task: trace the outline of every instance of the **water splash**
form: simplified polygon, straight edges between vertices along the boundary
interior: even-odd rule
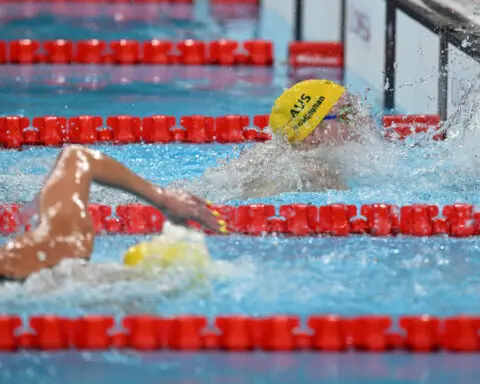
[[[107,152],[140,170],[147,169],[146,176],[155,182],[160,182],[164,185],[179,177],[186,178],[171,185],[182,187],[216,202],[237,202],[249,199],[278,203],[309,202],[320,204],[331,202],[369,203],[378,202],[405,204],[416,202],[447,204],[456,201],[480,203],[476,192],[480,186],[479,171],[480,151],[478,147],[480,118],[476,100],[480,92],[480,79],[477,77],[464,97],[460,107],[443,126],[448,132],[448,139],[444,142],[431,141],[428,134],[402,145],[386,142],[377,131],[367,124],[357,124],[354,128],[355,139],[338,146],[324,145],[309,151],[296,151],[278,139],[263,144],[240,146],[214,167],[212,159],[221,158],[228,149],[223,149],[223,155],[210,149],[199,154],[180,146],[167,150],[156,148],[145,149],[140,146],[131,146],[127,158],[124,153],[113,148]],[[47,153],[45,157],[15,156],[15,162],[11,165],[6,164],[0,179],[0,192],[3,201],[24,202],[32,199],[43,184],[44,177],[53,163],[53,156]],[[139,201],[135,197],[104,187],[93,185],[90,201],[114,205]],[[367,106],[360,108],[362,119],[371,112]],[[30,172],[32,167],[39,168],[38,172]],[[192,159],[186,161],[185,150]]]
[[[244,261],[233,263],[222,260],[212,260],[206,247],[204,234],[194,230],[176,226],[166,223],[166,229],[161,236],[154,237],[151,241],[155,243],[172,246],[178,250],[178,244],[187,244],[172,258],[172,254],[151,254],[146,258],[150,260],[131,268],[117,261],[92,263],[84,260],[66,259],[53,268],[42,270],[29,276],[24,283],[7,282],[0,285],[0,306],[12,313],[44,313],[50,310],[56,313],[60,312],[68,315],[82,313],[116,313],[120,314],[157,313],[163,310],[162,306],[172,300],[181,299],[205,300],[212,295],[213,285],[227,282],[237,281],[252,270],[252,266]],[[110,246],[104,250],[111,256],[116,252],[115,258],[120,259],[125,248],[117,246],[114,252]],[[202,253],[202,263],[198,262],[200,247]],[[165,247],[156,247],[157,252],[165,251]]]
[[[480,110],[476,104],[480,91],[480,77],[477,77],[463,99],[462,106],[442,127],[448,132],[448,139],[443,142],[431,141],[431,134],[419,135],[403,144],[387,142],[381,138],[379,132],[366,125],[353,125],[354,135],[358,138],[339,145],[323,145],[313,150],[302,152],[296,151],[277,140],[245,149],[227,163],[206,171],[203,177],[175,184],[215,201],[232,201],[257,198],[291,192],[325,192],[323,196],[338,201],[359,203],[376,202],[387,202],[405,204],[416,202],[424,202],[445,204],[457,201],[470,202],[480,202],[475,191],[480,187],[479,172],[480,149],[477,144],[480,137]],[[361,107],[361,122],[368,112],[368,107]],[[286,201],[293,200],[286,195],[282,195]]]

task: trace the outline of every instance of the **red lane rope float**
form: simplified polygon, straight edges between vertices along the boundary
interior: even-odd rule
[[[69,143],[78,144],[112,143],[117,144],[140,143],[172,143],[176,142],[200,144],[205,143],[238,143],[250,141],[260,142],[270,140],[272,136],[264,130],[268,124],[269,115],[258,115],[252,118],[253,126],[250,125],[250,118],[246,116],[234,115],[215,117],[202,116],[198,115],[181,117],[178,125],[175,116],[156,115],[142,118],[130,116],[111,116],[104,119],[98,116],[81,116],[68,118],[52,116],[36,117],[31,120],[25,117],[14,116],[0,117],[0,143],[5,148],[19,148],[25,145],[58,146]]]
[[[272,136],[266,131],[269,115],[258,115],[253,117],[252,122],[248,116],[236,115],[213,117],[198,115],[180,117],[179,126],[176,118],[172,116],[158,115],[141,118],[132,116],[121,115],[108,117],[104,119],[98,116],[81,116],[68,118],[55,116],[36,117],[31,120],[25,117],[15,116],[0,117],[0,144],[5,148],[20,148],[25,145],[58,146],[69,143],[80,144],[112,143],[117,144],[142,143],[172,143],[176,142],[200,144],[205,143],[227,143],[260,142],[270,140]],[[434,132],[440,128],[440,118],[436,115],[418,115],[400,116],[384,116],[385,137],[389,140],[404,140],[408,137],[429,131]],[[441,140],[445,138],[445,132],[433,136],[433,140]]]
[[[253,236],[268,234],[280,234],[294,236],[334,236],[367,235],[379,237],[400,235],[422,237],[442,235],[456,237],[480,236],[480,214],[473,205],[457,203],[441,208],[435,205],[419,204],[401,206],[382,204],[372,204],[359,206],[342,204],[319,206],[303,204],[293,204],[283,205],[278,208],[272,205],[259,204],[239,206],[217,205],[211,208],[220,212],[231,233]],[[145,234],[161,232],[165,219],[164,215],[154,207],[140,204],[128,204],[115,207],[98,204],[90,204],[89,209],[97,234]],[[5,204],[0,206],[0,234],[15,234],[24,229],[20,223],[20,204]],[[191,227],[201,229],[197,223],[190,222]]]
[[[27,39],[6,42],[0,41],[0,63],[7,64],[36,64],[40,63],[55,64],[114,64],[125,65],[150,64],[207,65],[237,65],[270,66],[274,63],[273,42],[264,40],[252,40],[241,42],[230,40],[221,40],[208,42],[193,40],[187,40],[176,42],[160,40],[152,40],[143,42],[125,39],[109,42],[95,39],[79,41],[57,40],[43,42]]]
[[[383,124],[385,131],[385,137],[389,140],[405,140],[407,137],[418,134],[424,134],[428,132],[441,131],[441,121],[439,115],[402,115],[404,116],[393,115],[383,117]],[[432,137],[433,140],[443,140],[447,137],[445,132],[440,132]]]
[[[294,41],[289,44],[288,51],[289,63],[291,67],[326,67],[343,68],[344,62],[344,49],[343,44],[336,42],[304,42]]]
[[[68,318],[48,315],[30,317],[27,323],[23,323],[21,317],[4,315],[0,319],[0,351],[12,352],[27,349],[50,351],[73,349],[84,350],[131,349],[142,351],[163,350],[192,351],[212,350],[229,351],[290,351],[307,350],[321,352],[369,351],[376,352],[405,351],[415,353],[429,353],[441,351],[474,353],[480,351],[480,340],[478,336],[480,325],[480,317],[459,316],[442,319],[428,316],[404,316],[396,320],[388,316],[367,316],[346,318],[330,315],[309,316],[302,325],[302,318],[295,316],[274,316],[257,318],[240,315],[219,316],[210,322],[206,317],[189,315],[167,318],[145,315],[127,316],[117,323],[113,316],[86,316],[78,318]]]

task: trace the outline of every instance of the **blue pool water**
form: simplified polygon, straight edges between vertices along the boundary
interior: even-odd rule
[[[207,354],[175,353],[114,353],[100,354],[85,353],[51,354],[28,353],[18,356],[0,355],[2,366],[0,378],[13,384],[33,383],[61,383],[78,384],[88,382],[94,384],[114,383],[126,384],[140,380],[144,384],[163,383],[216,384],[233,383],[279,383],[283,384],[298,383],[355,384],[383,384],[387,383],[406,384],[420,383],[433,384],[447,384],[451,383],[474,384],[478,382],[479,369],[477,355],[398,355],[394,356],[378,354],[290,354],[278,353],[273,354],[211,353]],[[112,377],[112,371],[117,373]]]
[[[30,117],[47,115],[72,116],[95,114],[105,117],[110,115],[129,114],[135,116],[145,116],[157,114],[180,116],[198,114],[215,116],[231,114],[242,114],[250,116],[269,113],[272,99],[276,97],[288,83],[287,70],[274,71],[270,68],[249,68],[164,66],[45,66],[23,66],[9,65],[2,67],[0,74],[0,99],[1,114],[16,114]]]
[[[88,313],[150,313],[168,315],[195,313],[210,316],[235,313],[256,315],[336,313],[349,316],[374,313],[394,315],[430,313],[443,316],[479,312],[479,240],[436,238],[284,238],[208,237],[207,242],[213,258],[221,263],[221,272],[202,285],[191,288],[192,275],[170,272],[160,279],[143,280],[124,273],[119,263],[126,247],[144,238],[136,236],[101,236],[96,241],[92,266],[68,265],[36,275],[24,285],[10,284],[0,287],[0,312],[21,314],[46,313],[77,315]],[[22,353],[17,355],[0,355],[0,380],[13,383],[151,382],[180,383],[286,383],[294,382],[357,383],[475,383],[478,372],[475,356],[430,355],[294,354],[148,354],[111,352],[104,354],[71,353],[61,354]],[[268,114],[272,101],[292,80],[285,67],[259,68],[64,66],[2,66],[0,73],[0,114],[33,116],[94,114],[104,117],[117,114],[144,116],[155,114],[182,115]],[[321,204],[344,202],[358,204],[380,202],[407,204],[417,202],[448,204],[457,201],[479,204],[478,153],[465,142],[461,145],[443,143],[408,150],[384,144],[367,147],[344,148],[337,156],[339,169],[347,175],[348,191],[312,193],[290,192],[267,198],[247,200],[278,205],[294,202]],[[223,37],[245,39],[257,36],[259,30],[251,20],[228,22],[212,18],[205,1],[185,13],[160,7],[147,23],[122,19],[125,11],[104,6],[95,17],[50,17],[45,10],[32,20],[19,17],[20,7],[0,8],[1,17],[18,15],[0,25],[2,40],[29,37],[39,39],[59,38],[80,39],[100,36],[107,40],[122,38],[195,38],[208,40]],[[198,178],[208,169],[237,156],[244,145],[160,145],[96,146],[153,182],[166,186],[184,179]],[[59,150],[55,148],[30,148],[23,151],[0,151],[0,202],[28,202],[38,190]],[[212,184],[207,181],[199,189],[216,202],[243,204],[233,192],[236,183],[225,175]],[[135,201],[132,197],[96,186],[91,193],[92,201],[113,204]],[[337,78],[339,72],[319,71],[316,76]],[[275,24],[279,31],[288,27],[279,22]]]
[[[422,202],[432,204],[444,205],[460,202],[480,205],[478,170],[475,159],[467,159],[459,164],[448,163],[450,157],[461,155],[462,147],[457,151],[447,145],[437,145],[439,150],[443,148],[449,157],[441,161],[437,157],[429,158],[429,151],[400,149],[388,145],[369,148],[372,158],[366,157],[363,148],[353,148],[349,156],[341,157],[338,167],[348,175],[347,184],[351,188],[345,191],[307,192],[289,192],[265,198],[238,199],[236,179],[230,179],[228,172],[223,171],[222,163],[237,159],[241,151],[250,148],[253,144],[233,145],[210,144],[200,145],[179,144],[159,145],[132,144],[123,146],[103,145],[94,147],[122,162],[139,174],[162,186],[181,185],[186,181],[189,189],[198,190],[212,201],[231,204],[250,203],[264,203],[278,205],[299,202],[320,205],[348,202],[355,205],[378,203],[385,203],[403,205]],[[0,163],[4,169],[0,179],[0,193],[3,201],[29,202],[41,186],[60,149],[36,147],[18,151],[0,151]],[[91,196],[92,201],[111,204],[134,202],[138,201],[135,197],[108,189],[94,186]],[[210,179],[201,178],[204,172],[215,167],[220,173],[213,186]],[[289,171],[284,178],[295,178],[295,172]],[[273,163],[272,171],[278,169]],[[382,161],[392,161],[391,165]],[[408,191],[403,187],[409,185]]]
[[[13,40],[25,38],[40,40],[64,39],[79,40],[98,38],[107,41],[122,39],[147,40],[155,39],[172,40],[194,39],[207,41],[224,38],[245,40],[256,36],[258,32],[257,20],[260,15],[249,6],[236,6],[234,14],[224,7],[210,7],[207,1],[198,1],[194,7],[187,4],[135,4],[131,5],[102,3],[96,4],[57,4],[36,2],[20,6],[13,1],[0,9],[0,35],[2,40]]]
[[[192,274],[167,271],[164,277],[143,280],[123,277],[112,267],[122,260],[124,250],[144,238],[137,236],[102,236],[97,239],[93,258],[99,267],[92,266],[87,269],[90,276],[79,275],[79,269],[74,269],[70,277],[66,271],[46,272],[29,280],[24,286],[12,283],[0,289],[0,309],[9,313],[25,314],[54,313],[73,316],[88,313],[113,313],[117,316],[134,313],[147,313],[169,315],[192,313],[209,316],[225,314],[273,315],[278,314],[296,314],[305,318],[311,314],[334,313],[349,316],[368,314],[389,314],[393,316],[428,313],[443,316],[461,313],[476,314],[480,309],[480,301],[476,293],[480,287],[480,263],[477,257],[480,245],[479,240],[425,239],[412,239],[408,238],[388,239],[354,237],[346,239],[332,238],[317,238],[287,239],[279,238],[209,237],[207,243],[213,258],[228,263],[221,268],[222,276],[213,276],[206,285],[184,290],[193,280]],[[94,268],[103,268],[99,273]]]

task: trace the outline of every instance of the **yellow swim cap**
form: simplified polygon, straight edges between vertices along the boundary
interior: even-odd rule
[[[140,243],[133,246],[128,249],[124,256],[124,264],[130,267],[134,267],[141,270],[146,273],[155,276],[162,273],[167,269],[175,268],[179,268],[189,273],[193,272],[192,278],[197,282],[206,276],[206,272],[213,264],[205,242],[205,234],[185,227],[172,225],[171,223],[166,222],[163,229],[163,233],[149,241]]]
[[[150,248],[149,243],[145,242],[142,242],[131,247],[127,250],[124,256],[124,264],[128,266],[132,267],[136,266],[141,263],[144,258],[149,254]]]
[[[181,242],[170,244],[154,241],[148,242],[143,242],[129,248],[125,254],[124,259],[124,264],[131,267],[138,266],[149,270],[155,268],[168,268],[175,264],[182,264],[196,269],[206,267],[210,261],[209,254],[204,249],[198,248],[187,243]]]
[[[284,92],[275,102],[272,108],[269,120],[269,126],[276,135],[285,135],[290,142],[297,142],[302,141],[310,135],[322,121],[334,105],[345,92],[345,88],[329,80],[308,80],[296,84],[292,87]]]

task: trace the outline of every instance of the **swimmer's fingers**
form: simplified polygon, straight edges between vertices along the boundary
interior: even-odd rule
[[[226,224],[222,219],[221,215],[218,211],[212,210],[212,203],[195,195],[191,195],[191,201],[198,206],[196,218],[191,218],[198,222],[203,226],[217,233],[227,233]]]
[[[185,226],[188,225],[188,221],[192,220],[197,222],[203,226],[217,233],[226,233],[225,223],[221,219],[218,213],[213,213],[217,211],[212,211],[210,203],[198,197],[183,190],[168,189],[166,193],[168,205],[167,203],[166,206],[167,215],[172,223]]]
[[[201,208],[193,215],[187,219],[177,216],[170,214],[169,219],[174,225],[188,226],[188,221],[192,220],[199,223],[204,227],[216,233],[226,233],[226,228],[222,225],[222,221],[215,217],[212,212],[207,208]]]
[[[227,233],[226,227],[226,223],[222,219],[220,213],[214,210],[212,210],[210,204],[197,197],[193,197],[193,202],[196,206],[195,212],[195,216],[190,219],[194,220],[200,224],[204,227],[216,233]]]
[[[217,215],[216,211],[212,211],[207,205],[203,205],[199,210],[199,212],[197,220],[205,227],[217,233],[227,233],[226,231],[225,222]]]
[[[221,213],[211,207],[214,204],[197,196],[193,196],[193,199],[199,204],[203,205],[203,211],[201,215],[203,218],[201,224],[212,230],[213,230],[219,233],[227,234],[228,232],[226,225],[226,223],[222,218]]]

